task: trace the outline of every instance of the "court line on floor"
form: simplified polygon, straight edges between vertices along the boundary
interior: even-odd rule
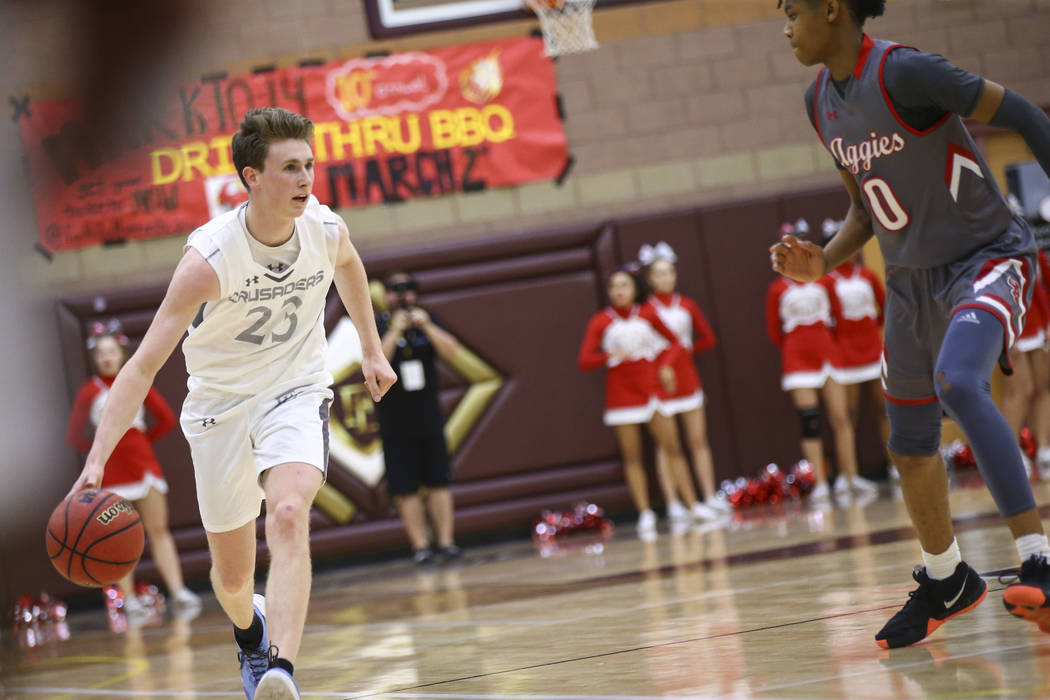
[[[579,661],[583,661],[654,649],[726,638],[800,625],[888,610],[898,609],[899,603],[891,605],[852,611],[802,620],[798,620],[760,627],[693,638],[676,640],[552,661],[513,668],[410,686],[403,690],[413,690],[457,682],[473,680],[522,671],[539,669]],[[829,676],[821,679],[815,679],[758,690],[754,692],[767,692],[787,687],[800,686],[836,679],[840,676]],[[391,689],[382,692],[355,694],[347,697],[356,698],[377,697],[391,692],[402,697],[402,690]],[[1012,650],[1018,648],[1031,648],[1031,644],[1012,647],[996,648],[976,652],[970,655]],[[842,674],[842,678],[853,675],[866,675],[877,671],[869,671],[855,674]],[[990,589],[990,592],[996,592],[1003,589]],[[455,693],[454,697],[467,697]],[[418,697],[409,693],[406,697]],[[497,698],[501,696],[477,696]],[[953,657],[945,657],[940,660],[947,660]],[[883,672],[888,669],[882,669],[878,672]]]
[[[760,627],[693,638],[676,640],[621,649],[527,665],[514,668],[413,685],[402,689],[390,689],[385,691],[356,694],[347,697],[354,698],[378,697],[387,694],[396,694],[400,696],[403,692],[451,683],[475,680],[524,671],[546,668],[581,661],[586,661],[631,653],[738,636],[839,618],[898,608],[898,604],[814,618],[803,620],[799,620]]]
[[[800,578],[790,578],[739,588],[718,588],[704,591],[698,595],[666,599],[653,603],[642,603],[626,608],[607,610],[553,620],[530,621],[519,626],[535,629],[539,627],[569,625],[604,617],[621,616],[636,612],[700,601],[707,599],[735,596],[761,590],[798,585]],[[517,627],[510,627],[497,631],[487,632],[481,641],[475,633],[451,639],[445,638],[437,642],[416,644],[413,648],[416,654],[430,649],[454,645],[462,642],[475,643],[480,641],[488,643],[496,638],[510,635],[519,631]],[[828,574],[825,578],[855,577],[859,574],[874,573],[891,569],[901,569],[900,564],[895,563],[860,569],[844,570]],[[300,668],[321,668],[367,657],[365,649],[357,649],[351,654],[336,660],[320,661],[301,665]],[[853,614],[876,610],[894,609],[900,606],[897,601],[890,605],[862,610],[851,610],[840,614]],[[479,620],[475,624],[480,627],[496,623]],[[410,627],[410,622],[388,624]],[[347,628],[336,626],[331,629],[343,631]],[[749,630],[741,630],[733,634],[745,633]]]
[[[866,546],[892,543],[915,538],[914,531],[909,526],[868,533],[846,535],[834,538],[723,557],[625,572],[553,585],[576,588],[583,584],[597,584],[626,583],[653,575],[679,574],[708,569],[719,563],[731,565],[798,557],[810,554],[826,554]],[[895,605],[852,611],[840,614],[738,631],[681,640],[676,640],[575,658],[558,660],[517,668],[411,686],[407,690],[531,669],[649,649],[697,642],[770,630],[783,627],[896,608]],[[700,600],[711,597],[734,595],[773,586],[798,584],[798,579],[788,579],[743,589],[717,589],[695,596],[633,606],[636,611]],[[1001,522],[999,514],[979,514],[953,521],[957,531],[977,529]],[[619,609],[538,624],[534,623],[530,626],[557,625],[611,615],[622,615],[626,611]],[[118,691],[87,692],[87,689],[68,689],[60,692],[77,692],[91,694],[113,693]],[[436,644],[420,646],[417,650],[449,645],[449,639]],[[892,564],[870,568],[865,571],[877,571],[900,566]],[[350,694],[346,697],[374,697],[383,693]],[[303,665],[305,669],[329,666],[329,663]],[[450,641],[477,641],[476,635]],[[213,695],[208,691],[179,691],[184,692]],[[1050,512],[1050,506],[1041,506],[1040,512]],[[502,636],[515,630],[506,630],[497,634]],[[388,690],[384,693],[402,693],[397,690]],[[855,576],[858,571],[841,573]],[[479,620],[478,625],[494,624]],[[346,658],[360,658],[356,654]],[[216,697],[229,695],[221,692]],[[18,689],[23,692],[36,689]]]

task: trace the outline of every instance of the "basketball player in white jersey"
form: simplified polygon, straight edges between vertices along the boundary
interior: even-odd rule
[[[310,589],[309,510],[327,469],[327,420],[332,378],[325,370],[326,341],[322,322],[326,296],[333,282],[362,340],[364,383],[377,402],[397,378],[381,351],[363,265],[350,239],[345,221],[310,195],[314,179],[311,120],[278,107],[249,110],[232,142],[233,162],[250,196],[247,202],[192,232],[161,304],[138,349],[114,380],[85,466],[72,491],[99,486],[107,458],[130,425],[156,374],[188,330],[183,347],[190,380],[180,422],[191,448],[201,517],[212,558],[211,580],[216,597],[234,625],[244,691],[249,700],[299,699],[300,695],[292,674],[302,635]],[[255,523],[263,498],[267,501],[265,533],[271,556],[265,596],[253,596],[256,548]]]

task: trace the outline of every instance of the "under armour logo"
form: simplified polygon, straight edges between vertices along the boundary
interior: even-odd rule
[[[206,428],[216,424],[216,420],[213,418],[205,418],[201,420],[202,424],[202,427]]]
[[[959,315],[958,320],[961,322],[966,322],[970,323],[981,324],[979,319],[974,311],[969,311]]]
[[[246,279],[246,286],[250,286],[253,284],[258,284],[259,280],[258,276],[253,276]]]
[[[270,270],[276,272],[280,272],[284,270],[286,266],[283,262],[279,262],[275,264],[268,264],[267,267]]]
[[[827,113],[827,118],[830,120],[836,120],[837,118],[837,109],[832,109],[834,110],[828,110]]]

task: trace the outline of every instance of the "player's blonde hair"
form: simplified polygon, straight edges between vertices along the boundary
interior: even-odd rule
[[[234,165],[245,189],[250,191],[243,173],[245,167],[252,167],[261,171],[268,153],[269,146],[272,142],[288,139],[304,140],[308,142],[313,139],[314,125],[310,119],[285,109],[276,107],[253,108],[247,112],[232,140],[232,155]]]

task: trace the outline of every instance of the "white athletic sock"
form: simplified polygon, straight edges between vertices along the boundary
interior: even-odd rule
[[[1050,446],[1045,447],[1040,447],[1037,451],[1037,462],[1043,463],[1050,462]]]
[[[1016,538],[1015,542],[1020,560],[1023,562],[1033,556],[1041,555],[1045,557],[1050,561],[1050,544],[1045,534],[1029,534]]]
[[[962,560],[960,550],[955,538],[952,543],[942,554],[931,554],[923,550],[922,557],[928,578],[937,580],[948,579],[955,571],[958,565]]]

